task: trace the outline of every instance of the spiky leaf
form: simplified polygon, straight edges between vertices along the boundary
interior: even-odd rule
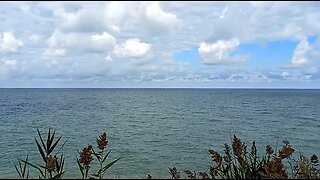
[[[36,140],[38,139],[35,139],[38,149],[41,155],[43,160],[45,161],[43,162],[46,162],[46,158],[45,154],[38,141]]]
[[[102,162],[104,162],[110,153],[111,151],[110,149],[103,159]]]
[[[47,155],[49,155],[48,151],[50,146],[50,140],[51,134],[50,127],[48,133],[47,142],[46,151]]]
[[[50,154],[52,152],[59,142],[61,138],[62,137],[59,137],[56,142],[51,146],[53,147],[50,147],[49,151],[48,149],[48,154]]]
[[[45,177],[43,172],[40,167],[44,167],[42,166],[36,165],[24,160],[19,160],[21,161],[28,164],[29,165],[34,168],[38,170],[39,170],[39,171],[43,177]]]
[[[22,176],[20,172],[17,167],[17,166],[13,161],[13,163],[18,174],[21,179],[22,179]],[[19,163],[20,163],[20,162],[19,161]]]
[[[46,150],[47,149],[43,140],[40,132],[38,128],[37,129],[38,135],[40,139],[44,149]]]
[[[115,160],[108,164],[102,168],[102,172],[104,172],[108,169],[115,163],[122,158],[119,158]]]

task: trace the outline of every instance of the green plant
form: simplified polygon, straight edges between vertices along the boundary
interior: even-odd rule
[[[64,167],[65,159],[62,153],[58,159],[58,155],[59,151],[57,152],[53,155],[53,153],[55,149],[60,141],[62,137],[61,136],[57,139],[56,140],[54,139],[55,135],[55,130],[51,135],[51,131],[50,128],[48,132],[47,139],[45,140],[43,139],[41,134],[38,128],[37,129],[37,130],[40,141],[39,140],[35,138],[38,150],[44,163],[43,165],[38,165],[34,163],[29,162],[28,159],[28,155],[26,159],[26,160],[19,159],[19,164],[20,166],[20,162],[24,163],[24,168],[22,172],[20,169],[20,174],[17,168],[16,169],[18,172],[19,176],[24,178],[25,176],[25,170],[27,165],[30,166],[35,169],[40,173],[39,178],[50,179],[60,179],[62,178],[64,173],[65,173]],[[61,147],[60,149],[64,146],[65,142]],[[25,178],[28,178],[28,174],[27,172],[27,177]]]
[[[27,163],[20,161],[18,161],[19,167],[18,169],[18,167],[13,161],[13,163],[15,167],[16,171],[21,179],[28,179],[29,177],[29,167]],[[25,161],[27,162],[28,160],[28,154]]]
[[[47,139],[43,138],[38,128],[37,127],[38,138],[39,139],[35,138],[36,145],[39,153],[44,164],[40,165],[29,161],[29,156],[27,155],[26,159],[18,159],[19,166],[13,162],[16,171],[21,179],[29,179],[29,167],[33,168],[39,172],[39,178],[42,179],[62,179],[62,178],[66,171],[64,170],[65,158],[63,154],[58,157],[59,152],[63,148],[67,141],[65,141],[58,151],[55,151],[62,137],[62,135],[55,140],[55,130],[52,134],[50,128],[47,135]],[[119,160],[122,158],[117,158],[109,163],[105,163],[107,159],[112,150],[105,152],[108,143],[106,133],[102,133],[97,140],[97,146],[99,150],[96,153],[90,144],[80,152],[79,151],[80,159],[77,158],[77,163],[80,169],[81,174],[83,179],[88,178],[89,172],[93,158],[93,154],[99,162],[99,168],[98,172],[94,173],[90,178],[95,178],[102,179],[104,176],[107,170]]]
[[[318,164],[318,157],[315,155],[311,156],[310,162],[306,156],[301,155],[298,160],[291,159],[292,155],[295,151],[291,146],[287,140],[283,141],[282,149],[276,153],[270,146],[266,146],[265,156],[259,157],[255,142],[254,140],[252,143],[250,152],[247,151],[247,146],[239,138],[234,135],[231,146],[227,144],[224,145],[224,155],[222,155],[217,151],[209,150],[212,160],[212,162],[209,168],[209,172],[202,172],[194,173],[189,170],[185,170],[186,178],[193,179],[214,179],[218,178],[227,179],[287,179],[291,173],[291,179],[320,179]],[[180,174],[176,167],[169,168],[172,179],[180,179]],[[291,167],[291,172],[285,168],[285,159]]]
[[[107,136],[105,132],[101,134],[97,140],[97,146],[99,150],[96,153],[92,147],[92,145],[89,145],[82,150],[79,154],[80,155],[80,159],[77,158],[77,163],[79,167],[82,176],[82,180],[88,178],[89,171],[91,166],[91,163],[93,159],[92,155],[94,155],[98,161],[99,165],[99,169],[97,173],[92,174],[91,178],[96,178],[101,179],[104,177],[106,170],[107,170],[114,164],[119,160],[121,159],[121,157],[114,160],[109,163],[106,164],[106,160],[111,152],[111,150],[110,150],[105,154],[104,155],[106,147],[108,144]]]

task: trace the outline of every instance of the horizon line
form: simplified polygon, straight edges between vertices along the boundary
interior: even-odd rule
[[[287,90],[320,90],[320,88],[299,88],[293,87],[295,88],[289,87],[0,87],[0,89],[269,89],[282,90],[280,89]]]

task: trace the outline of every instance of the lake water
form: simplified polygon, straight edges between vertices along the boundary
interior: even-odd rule
[[[320,156],[320,90],[241,89],[0,89],[0,178],[18,178],[12,162],[17,162],[17,158],[24,158],[28,153],[32,162],[38,162],[41,158],[38,153],[34,139],[37,135],[36,128],[38,127],[45,136],[49,127],[56,130],[57,135],[62,135],[62,141],[69,139],[62,150],[66,157],[66,165],[67,171],[64,177],[73,178],[80,178],[81,176],[76,163],[77,151],[89,144],[97,145],[95,141],[99,134],[106,131],[109,142],[107,149],[112,149],[109,161],[118,157],[124,157],[107,171],[107,178],[146,178],[149,173],[155,178],[170,178],[168,167],[177,166],[179,170],[188,169],[199,171],[206,171],[211,161],[208,149],[223,151],[223,143],[230,143],[234,133],[249,145],[255,139],[259,150],[262,154],[269,143],[274,149],[281,146],[282,140],[287,139],[296,151],[310,156],[313,152]]]

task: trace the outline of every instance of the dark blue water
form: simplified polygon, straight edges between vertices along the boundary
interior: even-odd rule
[[[81,178],[76,164],[77,150],[80,150],[89,143],[95,145],[96,138],[102,132],[107,132],[109,142],[108,149],[112,149],[110,160],[121,156],[124,157],[107,172],[107,178],[146,178],[149,173],[155,178],[169,178],[168,167],[176,166],[182,170],[187,168],[202,171],[206,171],[211,161],[207,149],[223,150],[223,144],[231,141],[231,137],[235,134],[248,144],[256,139],[259,150],[263,153],[267,144],[280,148],[283,139],[288,139],[291,145],[299,152],[309,155],[315,153],[319,155],[320,143],[320,90],[222,89],[0,89],[0,178],[18,178],[12,162],[17,162],[17,158],[24,158],[28,152],[32,162],[36,162],[40,160],[34,139],[37,135],[35,128],[39,127],[44,136],[49,127],[55,129],[58,135],[62,135],[64,140],[69,139],[62,150],[66,157],[67,172],[64,177]]]

